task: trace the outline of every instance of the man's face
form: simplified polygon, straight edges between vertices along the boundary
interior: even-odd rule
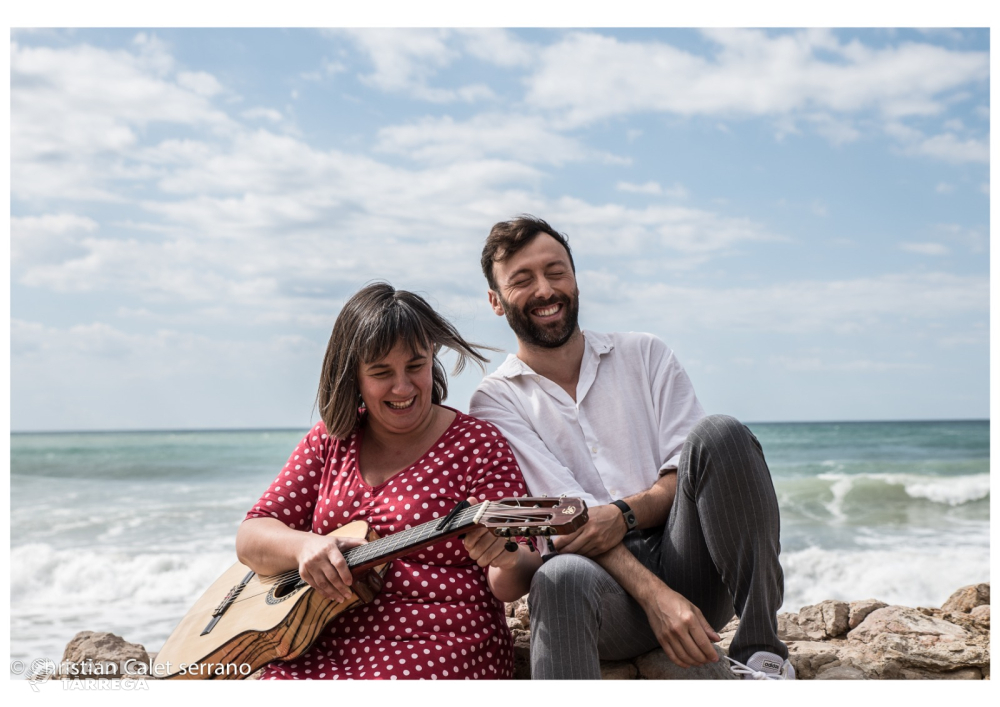
[[[556,348],[566,343],[578,328],[579,293],[568,253],[563,246],[548,234],[540,233],[523,248],[503,263],[494,263],[494,274],[498,291],[489,291],[490,304],[498,315],[504,315],[519,341],[536,347]]]

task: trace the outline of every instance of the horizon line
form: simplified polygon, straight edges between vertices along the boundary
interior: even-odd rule
[[[287,426],[263,427],[235,427],[171,428],[97,429],[10,430],[10,435],[73,434],[111,434],[134,433],[213,433],[236,432],[287,432],[307,430],[317,423],[313,423],[309,427]],[[780,424],[784,425],[805,424],[861,424],[884,423],[930,423],[953,422],[990,422],[990,417],[968,418],[874,419],[835,420],[798,420],[790,421],[770,420],[740,421],[748,425],[759,425]]]

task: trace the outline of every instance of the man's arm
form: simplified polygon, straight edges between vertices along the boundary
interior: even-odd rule
[[[718,655],[711,644],[721,639],[704,617],[699,609],[680,594],[674,591],[640,563],[620,542],[609,551],[593,559],[613,577],[643,608],[659,643],[670,660],[683,668],[718,661]]]
[[[554,538],[553,545],[562,552],[581,554],[595,559],[620,544],[627,531],[627,526],[620,508],[613,505],[603,505],[588,509],[589,521],[573,534]],[[676,492],[677,473],[675,469],[664,474],[649,489],[624,499],[635,515],[639,528],[662,527],[665,523]]]

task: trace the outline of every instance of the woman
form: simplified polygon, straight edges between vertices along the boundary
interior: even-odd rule
[[[440,404],[448,393],[445,374],[436,354],[445,346],[458,353],[457,374],[469,358],[481,365],[487,360],[420,297],[379,282],[362,289],[347,302],[336,321],[324,361],[318,396],[321,421],[303,438],[280,473],[247,516],[236,537],[239,560],[263,576],[297,569],[304,580],[327,598],[340,602],[349,597],[352,579],[342,552],[365,541],[333,537],[327,534],[352,521],[364,520],[382,537],[444,516],[463,499],[475,502],[525,495],[525,484],[509,446],[493,426]],[[270,663],[261,679],[512,678],[512,645],[501,603],[524,595],[540,559],[525,544],[508,553],[503,541],[477,526],[460,541],[454,537],[393,561],[384,577],[384,589],[373,601],[338,616],[307,653],[294,661]]]

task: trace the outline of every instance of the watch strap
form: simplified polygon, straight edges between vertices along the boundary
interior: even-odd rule
[[[626,502],[622,500],[616,500],[611,503],[620,509],[623,515],[628,531],[632,530],[636,528],[638,524],[634,512]]]

